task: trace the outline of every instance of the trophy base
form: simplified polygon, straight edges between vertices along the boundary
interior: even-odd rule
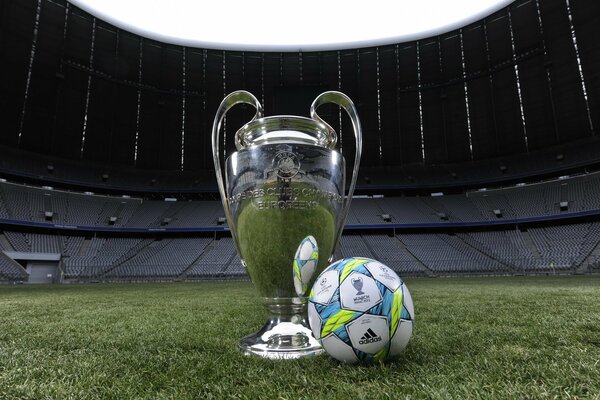
[[[258,356],[271,359],[294,359],[317,356],[325,351],[314,337],[307,320],[306,298],[266,298],[266,305],[269,312],[269,316],[264,326],[257,332],[241,339],[238,348],[246,355]]]

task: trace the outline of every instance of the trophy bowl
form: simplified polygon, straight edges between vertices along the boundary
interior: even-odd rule
[[[311,287],[314,279],[330,262],[341,235],[355,186],[362,146],[361,130],[355,107],[349,98],[340,92],[325,92],[316,98],[310,109],[311,118],[296,116],[281,116],[263,117],[261,104],[250,92],[236,91],[225,97],[216,114],[212,134],[212,143],[217,181],[229,227],[242,263],[266,306],[268,313],[267,321],[260,331],[240,339],[239,348],[243,353],[278,359],[288,359],[318,355],[324,350],[313,336],[307,321],[307,294],[305,289]],[[348,193],[345,197],[346,169],[344,157],[335,149],[337,138],[335,131],[317,115],[316,109],[325,102],[340,105],[351,117],[356,139],[356,157]],[[253,105],[257,110],[253,119],[238,130],[235,135],[236,151],[227,158],[222,169],[219,147],[219,134],[222,122],[228,110],[240,103]],[[318,261],[310,276],[302,276],[303,285],[294,285],[294,260],[300,244],[310,235],[318,247]]]

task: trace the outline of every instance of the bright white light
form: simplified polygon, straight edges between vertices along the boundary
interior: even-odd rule
[[[465,25],[482,18],[512,2],[512,0],[394,0],[305,0],[298,2],[275,0],[250,1],[246,0],[211,1],[185,0],[69,0],[74,4],[96,16],[119,27],[156,40],[187,46],[228,50],[281,51],[309,51],[364,47],[403,42],[436,35]]]

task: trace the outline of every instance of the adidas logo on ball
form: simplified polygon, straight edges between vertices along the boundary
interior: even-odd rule
[[[378,335],[370,328],[369,328],[361,338],[359,342],[359,344],[367,344],[381,341],[383,339]]]

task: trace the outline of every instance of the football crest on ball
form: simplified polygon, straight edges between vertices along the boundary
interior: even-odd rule
[[[309,322],[314,335],[320,342],[328,354],[341,361],[351,363],[360,362],[381,361],[389,357],[396,356],[406,348],[412,334],[414,315],[414,308],[411,295],[405,283],[392,269],[373,259],[352,257],[340,260],[332,264],[319,275],[314,284],[309,297],[308,312]]]
[[[294,256],[293,266],[294,282],[295,290],[298,296],[304,296],[308,289],[308,284],[312,278],[316,270],[318,264],[319,252],[316,240],[313,236],[308,236],[302,240]]]

